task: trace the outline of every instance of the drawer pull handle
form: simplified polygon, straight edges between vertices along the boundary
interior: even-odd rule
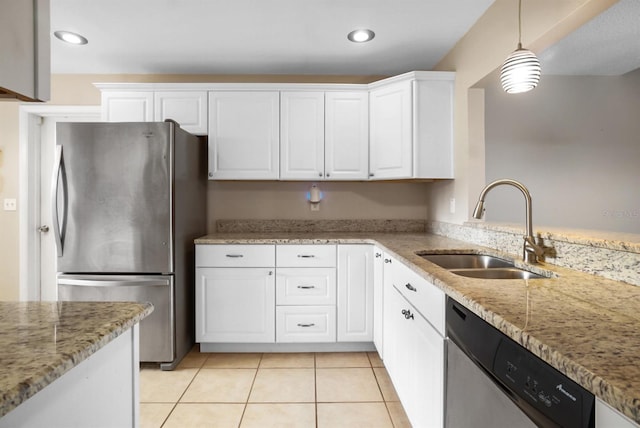
[[[315,323],[298,323],[297,326],[305,328],[310,327],[316,326],[315,325]]]
[[[384,259],[384,263],[390,263],[393,261],[390,259]]]
[[[315,258],[315,255],[301,254],[297,255],[298,258]]]
[[[382,257],[382,254],[380,253],[375,253],[375,257],[378,258]]]
[[[409,283],[408,282],[405,286],[406,288],[410,290],[410,291],[417,292],[417,289]]]
[[[313,285],[298,285],[297,288],[302,289],[313,289],[316,287]]]
[[[241,254],[226,254],[226,257],[231,258],[241,258],[244,256]]]
[[[410,319],[414,319],[414,315],[409,311],[411,310],[403,309],[402,312],[403,316],[404,314],[405,319],[409,320]]]

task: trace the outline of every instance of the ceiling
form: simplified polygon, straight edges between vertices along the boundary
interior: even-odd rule
[[[621,75],[634,70],[640,68],[640,0],[621,0],[620,1],[566,37],[539,54],[543,75]]]
[[[52,37],[52,73],[139,73],[178,74],[297,74],[392,75],[414,70],[431,70],[490,6],[494,0],[188,0],[51,0],[51,31],[66,30],[80,33],[90,41],[86,46],[71,46]],[[347,32],[362,27],[372,29],[376,34],[374,41],[358,44],[347,41]]]

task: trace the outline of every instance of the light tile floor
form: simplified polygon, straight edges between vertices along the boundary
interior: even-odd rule
[[[196,348],[188,354],[175,371],[161,371],[156,368],[143,367],[140,372],[141,428],[189,428],[208,427],[241,428],[297,427],[326,428],[388,427],[402,428],[411,427],[385,369],[376,352],[364,353],[221,354],[217,353],[200,353]]]

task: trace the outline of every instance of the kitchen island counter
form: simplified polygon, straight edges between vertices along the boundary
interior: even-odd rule
[[[4,416],[28,400],[121,335],[131,329],[154,310],[150,303],[137,303],[115,302],[110,303],[82,302],[0,302],[0,362],[2,363],[0,381],[0,417]]]
[[[351,233],[347,232],[325,233],[298,233],[273,232],[269,233],[220,233],[208,235],[196,240],[195,244],[357,244],[368,243],[378,245],[411,269],[536,355],[613,407],[640,424],[640,366],[637,362],[640,357],[640,336],[637,332],[640,321],[640,287],[590,274],[549,264],[527,265],[515,258],[516,266],[551,276],[547,278],[531,280],[492,280],[468,278],[456,275],[420,257],[417,252],[445,253],[450,252],[487,254],[513,260],[514,256],[489,248],[428,233]]]

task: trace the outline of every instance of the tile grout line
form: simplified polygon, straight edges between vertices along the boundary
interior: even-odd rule
[[[314,410],[315,420],[315,428],[319,428],[318,415],[318,403],[317,382],[317,353],[313,354],[314,365],[313,363],[314,369],[314,406],[315,412]]]
[[[260,358],[256,367],[256,371],[249,390],[246,400],[244,404],[244,408],[239,422],[238,424],[238,428],[242,427],[241,426],[246,413],[250,398],[251,394],[257,378],[258,372],[260,369],[261,364],[264,356],[264,353],[260,353]]]
[[[170,417],[175,410],[180,401],[187,391],[206,363],[206,361],[209,357],[207,356],[199,367],[198,367],[196,372],[193,377],[180,396],[173,405],[173,407],[164,420],[161,425],[160,428],[164,427],[165,425],[168,421]],[[178,368],[177,366],[176,369]]]

